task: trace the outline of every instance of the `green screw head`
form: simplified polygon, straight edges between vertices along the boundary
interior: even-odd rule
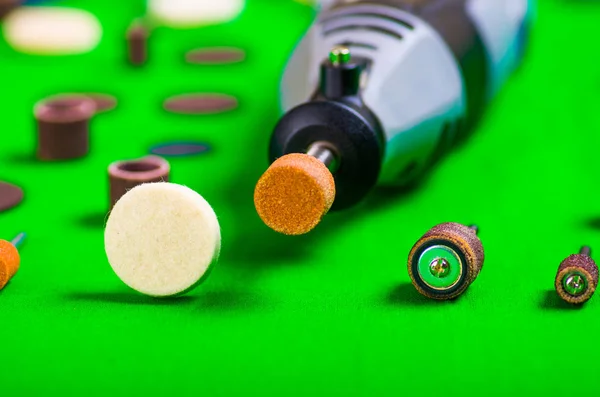
[[[563,286],[566,292],[573,296],[578,296],[582,294],[586,291],[587,287],[587,281],[585,277],[579,273],[575,272],[571,273],[567,273],[563,279]]]
[[[445,290],[453,287],[460,279],[463,273],[463,265],[459,256],[454,250],[447,246],[443,245],[435,245],[429,247],[421,253],[417,261],[417,271],[422,281],[428,286],[433,289],[440,290]]]
[[[449,261],[444,258],[439,257],[431,261],[429,265],[430,271],[432,275],[438,278],[443,278],[447,276],[450,272],[450,265]]]
[[[335,46],[331,51],[329,55],[330,61],[335,65],[345,64],[349,62],[350,60],[350,51],[347,47],[343,46]]]

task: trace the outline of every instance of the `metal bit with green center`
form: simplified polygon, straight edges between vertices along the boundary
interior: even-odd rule
[[[458,283],[463,273],[463,265],[461,260],[457,253],[449,247],[442,245],[436,245],[426,249],[420,256],[418,262],[418,269],[419,275],[423,282],[433,289],[442,290],[449,289]]]

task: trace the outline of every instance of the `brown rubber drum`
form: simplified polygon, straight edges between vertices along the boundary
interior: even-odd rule
[[[89,151],[89,121],[95,115],[96,107],[94,100],[85,96],[70,95],[54,97],[40,102],[34,107],[34,114],[37,121],[38,135],[37,158],[47,161],[75,159],[87,155]]]
[[[114,206],[117,201],[128,191],[134,187],[144,183],[159,182],[169,182],[170,165],[166,160],[158,156],[147,156],[140,159],[117,161],[110,164],[108,168],[110,189],[110,210]]]

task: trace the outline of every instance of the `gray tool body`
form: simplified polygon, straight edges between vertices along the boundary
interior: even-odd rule
[[[281,106],[285,114],[275,130],[270,149],[270,161],[291,152],[306,152],[313,141],[326,141],[338,148],[339,168],[334,174],[337,192],[332,210],[348,207],[358,203],[374,185],[405,185],[414,181],[441,156],[470,133],[488,104],[520,61],[526,44],[533,5],[527,0],[373,0],[369,1],[339,1],[322,10],[295,50],[286,68],[281,85]],[[352,60],[343,75],[336,77],[334,66],[327,58],[332,48],[343,46],[350,50]],[[361,69],[355,89],[339,88],[354,78],[355,68]]]

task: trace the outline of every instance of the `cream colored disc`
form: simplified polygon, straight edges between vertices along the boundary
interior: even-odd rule
[[[94,49],[100,41],[102,34],[101,24],[95,16],[84,10],[64,7],[21,7],[16,9],[7,16],[3,24],[4,36],[9,45],[19,52],[37,55],[64,55],[85,53]]]
[[[237,17],[244,10],[245,0],[149,0],[148,5],[150,15],[157,20],[158,23],[173,27],[190,27],[222,23],[227,22]]]
[[[198,285],[219,255],[221,242],[220,229],[216,215],[207,201],[196,192],[184,186],[171,183],[161,182],[139,185],[127,192],[115,205],[109,216],[104,235],[105,249],[110,265],[119,278],[130,287],[146,295],[161,297],[176,295],[185,292]]]

